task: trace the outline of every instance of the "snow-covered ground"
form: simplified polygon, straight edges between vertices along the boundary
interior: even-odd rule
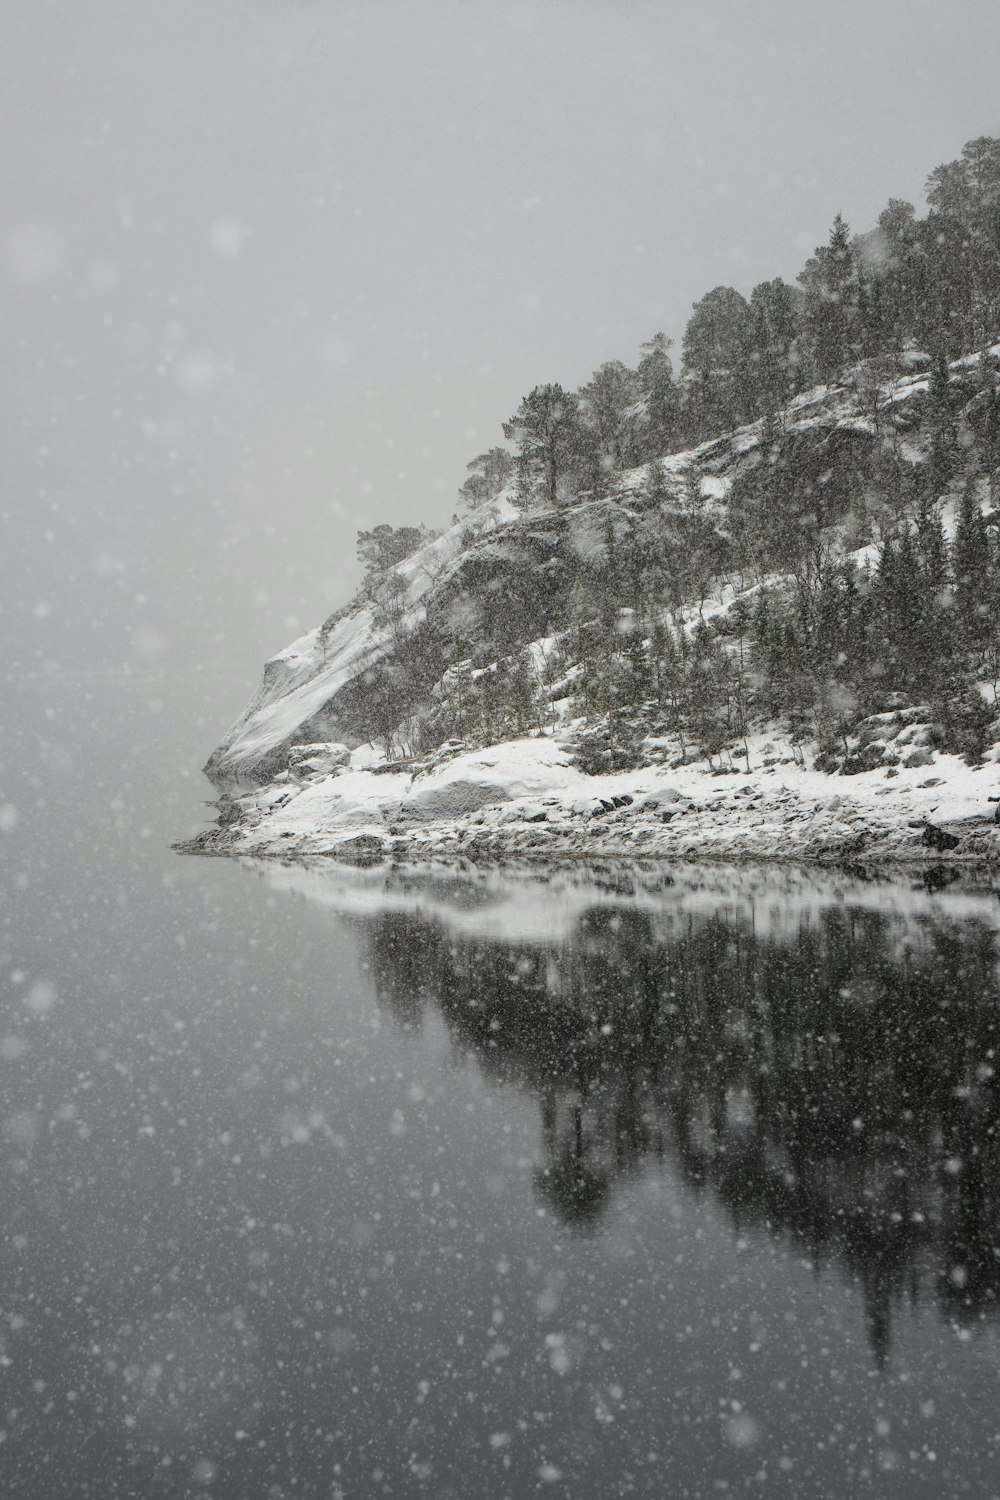
[[[222,826],[210,828],[182,848],[190,852],[233,855],[417,859],[440,854],[485,859],[520,855],[864,863],[920,862],[1000,863],[1000,835],[988,797],[1000,791],[1000,775],[994,761],[973,769],[956,756],[935,753],[929,765],[884,767],[847,777],[819,772],[798,761],[780,740],[759,735],[749,738],[750,770],[721,774],[703,762],[589,777],[572,766],[568,752],[547,735],[455,753],[424,769],[380,769],[369,750],[355,751],[344,768],[301,774],[294,768],[266,786],[221,803]]]

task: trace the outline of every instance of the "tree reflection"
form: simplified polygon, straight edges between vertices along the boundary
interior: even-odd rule
[[[997,1051],[1000,1015],[995,934],[978,921],[909,923],[899,917],[842,905],[817,910],[793,936],[757,935],[750,919],[721,911],[697,916],[597,905],[584,914],[567,942],[528,945],[457,936],[436,919],[387,912],[366,924],[377,993],[399,1018],[412,1025],[430,1002],[440,1009],[457,1044],[471,1051],[485,1070],[537,1096],[541,1120],[541,1163],[534,1179],[537,1193],[565,1223],[584,1231],[601,1220],[617,1185],[656,1157],[668,1154],[693,1192],[714,1194],[738,1228],[792,1237],[818,1267],[836,1258],[862,1289],[872,1348],[879,1363],[889,1356],[893,1306],[931,1291],[949,1316],[970,1321],[996,1309],[1000,1280]]]

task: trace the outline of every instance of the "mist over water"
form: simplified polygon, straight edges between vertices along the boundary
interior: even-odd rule
[[[76,923],[21,925],[22,958],[3,1016],[5,1492],[19,1496],[431,1494],[688,1494],[766,1485],[767,1493],[992,1494],[1000,1330],[997,1321],[997,898],[989,887],[921,880],[872,886],[849,878],[704,868],[489,871],[258,867],[151,855],[120,875],[95,863]]]

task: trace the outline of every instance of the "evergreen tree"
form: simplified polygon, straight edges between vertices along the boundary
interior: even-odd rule
[[[996,506],[1000,497],[1000,376],[996,359],[985,348],[979,354],[979,394],[969,410],[969,416],[974,425],[983,465],[988,479],[991,505]]]
[[[870,362],[887,357],[897,346],[896,331],[892,308],[883,277],[876,275],[867,275],[859,259],[857,285],[858,343],[862,357]]]
[[[639,375],[619,361],[615,360],[602,364],[579,394],[581,413],[594,438],[598,462],[606,472],[618,472],[639,462],[641,450],[639,431],[640,413],[638,408],[642,393]]]
[[[949,575],[948,552],[940,511],[935,504],[922,501],[917,508],[915,522],[915,536],[910,537],[910,543],[914,546],[922,580],[926,588],[936,593],[946,587]]]
[[[516,736],[524,736],[532,730],[540,727],[542,714],[540,687],[530,651],[525,647],[514,656],[506,682],[507,712],[511,728]]]
[[[962,677],[962,664],[952,608],[936,574],[936,566],[925,545],[919,548],[915,536],[907,530],[882,548],[875,584],[877,656],[885,689],[900,691],[916,703],[928,703],[945,722],[951,721],[950,698],[958,698]]]
[[[424,526],[408,526],[394,527],[381,523],[370,530],[359,530],[357,534],[357,558],[366,567],[366,584],[377,582],[392,568],[439,535]]]
[[[603,567],[600,572],[598,585],[599,613],[603,628],[608,632],[613,628],[622,599],[622,577],[618,543],[613,520],[610,515],[605,520],[603,531],[604,547]]]
[[[442,682],[442,701],[439,720],[443,738],[455,738],[466,739],[476,731],[479,718],[472,675],[472,663],[466,643],[456,637],[453,647],[448,670]]]
[[[705,622],[700,621],[691,636],[688,670],[688,705],[692,732],[702,752],[709,761],[722,750],[727,740],[726,710],[728,706],[728,696],[725,686],[725,661],[714,634]]]
[[[734,601],[725,619],[726,633],[732,643],[723,657],[728,698],[727,719],[730,737],[741,742],[748,771],[750,767],[750,755],[747,739],[754,702],[753,677],[751,670],[751,612],[747,601],[741,597]]]
[[[658,621],[651,640],[650,654],[653,667],[656,694],[661,710],[665,712],[670,729],[678,738],[683,759],[687,759],[686,714],[688,701],[687,678],[690,654],[688,637],[683,629],[675,630]]]
[[[858,265],[848,226],[838,213],[832,227],[829,243],[818,248],[798,278],[805,292],[804,323],[809,339],[814,370],[817,380],[829,383],[859,357],[861,350],[858,319]]]
[[[479,721],[486,743],[500,743],[509,733],[507,680],[509,672],[509,658],[501,658],[479,674],[476,680],[476,696]]]
[[[619,704],[635,712],[641,709],[653,693],[653,672],[640,615],[633,612],[624,623],[620,655],[620,665],[616,695]]]
[[[551,506],[566,496],[574,478],[578,476],[582,454],[585,450],[584,430],[577,397],[556,383],[535,387],[521,402],[517,411],[503,426],[504,436],[517,444],[518,453],[516,463],[519,489],[523,502],[528,503],[537,499]]]
[[[921,310],[926,300],[926,261],[918,245],[918,235],[913,205],[905,200],[892,199],[880,216],[877,235],[878,258],[874,273],[878,283],[888,349],[899,352],[916,334]]]
[[[931,211],[926,225],[934,241],[927,246],[934,272],[934,309],[940,334],[967,349],[996,336],[1000,322],[1000,139],[981,137],[966,143],[959,159],[935,169],[929,177],[926,192]]]
[[[960,501],[957,509],[951,557],[954,582],[956,623],[963,642],[968,650],[980,659],[991,634],[991,560],[987,528],[982,513],[978,494],[980,477],[974,463],[969,463]]]
[[[1000,531],[994,528],[988,533],[989,563],[987,578],[987,593],[984,623],[986,628],[983,655],[983,670],[992,687],[995,710],[1000,708]]]
[[[605,687],[601,670],[599,640],[600,636],[593,604],[581,581],[577,580],[572,587],[569,611],[569,654],[579,670],[574,685],[573,699],[575,711],[589,718],[603,711],[606,703]]]
[[[946,214],[932,213],[919,225],[919,243],[926,270],[923,300],[918,310],[916,337],[924,348],[941,352],[946,359],[957,358],[967,347],[975,347],[977,341],[972,335],[973,268],[970,236],[960,221]]]
[[[800,371],[798,343],[802,294],[778,278],[755,287],[751,296],[749,326],[749,382],[752,395],[752,416],[769,416],[781,411],[800,387]]]
[[[683,338],[683,366],[685,381],[685,423],[688,440],[698,442],[752,419],[752,406],[748,405],[749,379],[750,309],[742,295],[730,287],[717,287],[696,303]]]
[[[668,481],[667,470],[662,458],[658,457],[651,460],[647,463],[645,473],[646,492],[650,501],[658,505],[662,505],[670,499],[670,490]]]
[[[953,475],[957,458],[957,431],[947,361],[943,352],[938,352],[932,361],[928,389],[928,409],[927,426],[929,433],[929,453],[927,469],[927,481],[931,500],[937,500],[946,491]]]
[[[761,710],[766,718],[774,718],[781,710],[785,702],[782,615],[781,609],[770,589],[757,590],[751,624],[751,661],[758,678],[758,693]]]
[[[511,483],[514,471],[514,460],[509,451],[501,447],[494,447],[470,461],[467,467],[469,477],[459,491],[460,500],[470,509],[497,495]]]
[[[673,342],[659,331],[648,341],[642,345],[637,374],[645,407],[645,425],[641,433],[644,456],[655,461],[673,450],[676,441],[679,406],[679,397],[669,352]]]

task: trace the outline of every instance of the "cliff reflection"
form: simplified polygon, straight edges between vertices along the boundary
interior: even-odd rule
[[[791,1237],[817,1266],[836,1260],[863,1290],[872,1348],[879,1362],[887,1358],[894,1305],[932,1296],[950,1317],[971,1321],[995,1312],[1000,1284],[1000,1197],[997,1129],[1000,1106],[995,1070],[1000,1019],[995,932],[977,918],[905,920],[898,914],[841,904],[816,911],[794,932],[758,934],[744,913],[660,911],[597,902],[558,941],[513,943],[459,934],[435,916],[394,911],[363,919],[378,996],[403,1024],[414,1025],[428,1005],[438,1006],[457,1044],[473,1053],[485,1070],[536,1096],[541,1119],[537,1193],[567,1224],[586,1229],[607,1211],[617,1185],[659,1157],[670,1158],[694,1193],[713,1193],[737,1227]]]

